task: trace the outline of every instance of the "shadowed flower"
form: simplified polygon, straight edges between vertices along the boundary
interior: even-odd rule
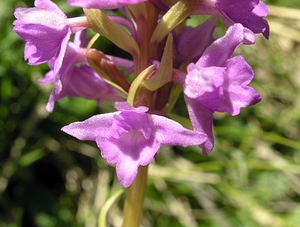
[[[213,33],[215,29],[215,24],[216,20],[214,16],[195,28],[189,27],[184,27],[178,38],[176,40],[177,58],[177,63],[181,63],[185,61],[189,62],[193,62],[199,59],[199,58],[203,53],[206,48],[213,42]]]
[[[195,130],[203,132],[207,134],[209,138],[203,146],[204,153],[210,152],[213,146],[212,124],[213,112],[227,112],[233,116],[238,115],[241,107],[247,107],[260,101],[260,96],[254,89],[248,86],[253,78],[253,72],[251,68],[247,63],[242,56],[232,57],[233,52],[237,46],[243,42],[244,38],[244,27],[240,24],[235,24],[229,28],[225,36],[219,39],[207,48],[196,64],[191,63],[188,67],[188,72],[185,80],[184,89],[185,98],[188,108],[191,121]]]
[[[85,54],[86,49],[80,47],[84,47],[85,33],[81,32],[77,32],[75,36],[74,43],[69,42],[67,48],[60,70],[56,74],[53,69],[44,76],[46,77],[39,81],[44,84],[53,84],[54,87],[52,92],[50,95],[47,106],[47,111],[52,112],[54,107],[55,101],[59,100],[65,97],[80,97],[88,99],[93,99],[99,102],[105,100],[116,101],[120,101],[121,98],[114,89],[110,86],[96,73],[87,65],[87,60]],[[53,68],[50,61],[50,68]]]
[[[102,156],[109,164],[114,165],[115,163],[118,179],[123,187],[129,187],[132,183],[136,176],[139,166],[147,166],[153,159],[161,144],[170,145],[192,146],[202,144],[207,138],[202,134],[186,129],[176,122],[165,117],[147,113],[148,109],[143,106],[135,108],[129,106],[125,103],[116,103],[115,106],[118,111],[113,113],[103,114],[94,116],[82,122],[76,122],[62,128],[63,131],[81,140],[85,140],[96,141]]]

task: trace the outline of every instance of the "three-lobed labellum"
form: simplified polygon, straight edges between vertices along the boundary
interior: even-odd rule
[[[102,157],[110,164],[116,165],[117,173],[118,178],[123,187],[129,187],[132,183],[138,171],[138,167],[148,165],[153,159],[161,144],[169,145],[192,146],[199,145],[205,142],[206,138],[204,134],[186,129],[178,123],[165,117],[147,113],[148,108],[142,106],[134,108],[125,103],[116,103],[115,106],[118,111],[113,113],[96,115],[82,122],[76,122],[62,128],[63,131],[81,140],[91,140],[96,142],[101,152]]]

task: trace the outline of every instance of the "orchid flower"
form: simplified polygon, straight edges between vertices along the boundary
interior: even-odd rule
[[[132,183],[137,173],[139,166],[146,166],[150,164],[158,150],[161,144],[168,145],[193,146],[202,144],[206,139],[205,135],[197,132],[186,129],[178,123],[165,117],[153,114],[149,114],[147,107],[141,106],[134,108],[125,103],[115,103],[115,106],[118,111],[112,113],[96,115],[82,122],[76,122],[62,128],[63,131],[81,140],[85,140],[96,141],[98,147],[101,151],[102,156],[110,165],[116,165],[117,176],[120,182],[123,187],[129,187]]]
[[[49,61],[55,59],[54,64],[54,70],[57,74],[61,66],[68,44],[72,31],[83,28],[87,22],[85,18],[81,17],[68,19],[64,12],[60,10],[56,4],[49,0],[35,0],[33,8],[17,8],[14,13],[16,19],[14,22],[14,30],[20,37],[26,41],[24,54],[25,60],[28,60],[29,65],[38,65]]]
[[[253,72],[251,68],[242,56],[231,57],[236,47],[243,42],[245,34],[244,27],[240,24],[235,24],[228,29],[225,36],[217,40],[207,48],[203,54],[196,63],[192,63],[188,66],[186,80],[185,78],[184,89],[185,99],[187,104],[190,117],[193,126],[196,131],[207,133],[208,139],[202,147],[205,153],[209,153],[213,147],[212,120],[214,112],[227,112],[233,116],[238,115],[241,107],[247,107],[256,103],[261,99],[257,92],[252,88],[248,86],[253,78]]]

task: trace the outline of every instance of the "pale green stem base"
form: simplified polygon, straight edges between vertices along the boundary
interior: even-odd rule
[[[143,208],[144,198],[147,182],[147,173],[148,167],[141,166],[139,169],[137,176],[135,180],[131,186],[127,189],[126,193],[126,197],[124,205],[124,213],[123,218],[124,216],[122,227],[139,227],[140,225],[141,220],[143,212]]]

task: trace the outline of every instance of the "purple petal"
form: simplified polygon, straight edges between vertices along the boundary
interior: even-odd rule
[[[237,46],[243,42],[244,38],[244,27],[240,24],[233,24],[235,25],[231,26],[223,37],[217,40],[208,47],[203,54],[196,64],[199,67],[222,66],[224,66],[227,59],[229,59],[232,55]]]
[[[149,108],[144,106],[134,107],[130,106],[127,102],[115,102],[115,104],[114,105],[117,110],[122,111],[133,111],[139,113],[144,113],[148,112]]]
[[[96,141],[98,146],[101,151],[102,157],[110,164],[116,164],[116,170],[118,179],[122,186],[126,188],[130,186],[134,180],[137,174],[138,168],[141,165],[145,166],[149,164],[153,159],[160,146],[160,144],[153,138],[149,140],[145,140],[144,136],[140,133],[126,133],[120,139],[98,137]]]
[[[181,33],[179,38],[178,39],[177,50],[178,48],[179,61],[190,60],[198,59],[202,54],[205,49],[213,42],[213,33],[215,29],[215,24],[216,20],[214,16],[202,24],[195,28],[185,27],[183,31]]]
[[[67,30],[69,30],[63,39],[61,43],[60,49],[57,58],[55,58],[54,63],[54,69],[53,69],[55,74],[61,69],[62,65],[66,52],[69,41],[71,34],[71,33],[70,29]]]
[[[249,17],[249,13],[251,13],[254,8],[259,2],[261,0],[216,0],[215,7],[219,10],[233,18],[236,23],[240,23],[239,20],[244,20],[244,19]]]
[[[90,8],[107,9],[111,9],[118,8],[122,7],[127,4],[135,4],[146,1],[147,0],[68,0],[68,4],[71,6],[75,6],[85,8]]]
[[[88,43],[87,37],[86,30],[82,30],[77,32],[76,32],[74,36],[74,39],[73,43],[78,47],[83,48],[87,47]]]
[[[212,103],[216,102],[215,98],[213,97],[219,95],[217,89],[223,84],[224,78],[224,74],[227,68],[223,67],[198,67],[193,64],[190,64],[188,68],[188,74],[187,74],[184,86],[184,94],[191,98],[199,98],[201,97],[203,101],[207,100],[207,102],[211,102]],[[203,99],[204,96],[207,96],[207,98]]]
[[[254,73],[250,66],[245,60],[242,56],[237,56],[228,60],[226,63],[227,72],[226,72],[228,76],[227,77],[229,80],[235,83],[239,84],[243,86],[247,85],[252,81],[254,77]]]
[[[121,100],[121,97],[117,96],[117,94],[114,89],[110,86],[98,75],[87,65],[82,65],[78,68],[74,67],[69,71],[62,75],[61,78],[63,88],[61,92],[57,98],[57,100],[66,97],[80,97],[88,99],[93,99],[99,102],[106,100],[114,101]]]
[[[221,16],[227,25],[228,27],[234,23],[240,23],[251,30],[255,33],[262,33],[267,37],[269,28],[267,22],[262,18],[268,14],[268,11],[266,7],[261,1],[257,0],[247,0],[249,1],[241,0],[234,0],[236,1],[228,0],[221,0],[216,3],[217,7],[221,13],[220,12]]]
[[[47,84],[54,83],[55,81],[55,75],[52,70],[48,72],[47,72],[44,77],[45,78],[39,79],[39,80],[38,82],[42,84]]]
[[[235,116],[239,114],[240,112],[240,108],[245,107],[247,107],[255,104],[261,100],[261,96],[251,87],[242,87],[234,85],[230,87],[229,93],[229,97],[231,105],[231,111],[226,111],[228,112],[233,116]]]
[[[37,65],[49,61],[54,58],[59,54],[60,49],[64,51],[65,47],[70,35],[69,28],[68,30],[66,16],[60,11],[56,9],[51,9],[54,7],[48,6],[51,8],[36,8],[38,7],[30,8],[17,8],[14,13],[15,17],[17,18],[14,22],[14,30],[20,37],[26,41],[24,56],[27,61],[32,65]],[[36,3],[43,4],[54,4],[48,1],[40,1]],[[61,44],[62,42],[64,42],[62,47]]]
[[[202,144],[207,139],[205,135],[203,134],[192,131],[185,128],[177,122],[162,116],[155,115],[151,115],[151,117],[154,127],[155,133],[155,137],[161,144],[170,145],[178,145],[186,147],[187,146],[194,146]]]
[[[254,32],[247,28],[244,28],[244,37],[243,44],[247,45],[251,45],[256,43],[256,37]]]
[[[197,67],[196,65],[192,65],[189,67],[184,86],[184,92],[186,96],[197,101],[202,106],[213,112],[227,112],[232,115],[236,115],[240,113],[240,108],[249,106],[258,102],[261,98],[254,89],[247,86],[253,78],[253,72],[251,68],[244,59],[243,57],[237,56],[226,61],[226,67]]]
[[[204,150],[202,151],[206,154],[210,153],[213,147],[214,143],[213,132],[212,133],[213,117],[213,112],[199,104],[196,100],[188,98],[189,97],[185,96],[185,101],[187,105],[189,116],[194,130],[205,135],[206,135],[207,140],[206,140],[199,146]]]
[[[35,46],[32,44],[28,42],[25,44],[24,53],[24,58],[26,62],[27,60],[30,65],[35,65],[36,62],[39,62],[39,56],[36,56],[37,51],[36,46]]]
[[[115,113],[110,113],[97,115],[90,118],[84,121],[80,122],[75,122],[63,127],[61,130],[66,133],[73,136],[78,139],[80,140],[84,140],[95,141],[97,137],[106,135],[107,137],[107,130],[111,127],[113,120],[114,115],[118,114],[118,112],[113,112]]]
[[[226,21],[228,26],[234,23],[240,23],[251,30],[255,33],[263,33],[266,38],[268,38],[269,32],[269,27],[266,21],[262,17],[266,16],[268,13],[266,6],[261,2],[257,0],[247,1],[242,0],[238,0],[234,1],[234,3],[230,0],[221,0],[222,4],[219,4],[220,11],[222,11],[222,18]],[[231,4],[227,2],[232,2]]]
[[[61,14],[64,15],[64,13],[60,10],[56,4],[49,0],[35,0],[34,5],[38,8],[51,10],[56,11],[56,12]]]
[[[252,12],[256,15],[260,17],[264,17],[268,15],[268,9],[266,5],[262,2],[260,1],[258,5],[254,8]]]
[[[17,23],[17,25],[25,25],[25,24],[33,26],[36,25],[42,25],[57,31],[65,28],[67,22],[66,18],[67,19],[65,15],[60,15],[62,14],[57,13],[57,11],[41,9],[42,8],[16,8],[14,14],[14,16],[18,19],[13,24]]]
[[[226,102],[224,102],[224,107],[220,106],[220,112],[227,112],[234,116],[239,114],[242,107],[247,107],[256,103],[260,101],[261,99],[260,95],[251,87],[247,86],[253,78],[253,72],[251,68],[241,55],[236,57],[232,58],[227,61],[227,67],[226,78],[227,82],[225,82],[224,87],[225,92]]]
[[[50,60],[58,54],[61,41],[64,37],[60,37],[60,33],[57,33],[58,36],[55,37],[58,39],[53,39],[53,37],[49,36],[46,35],[47,31],[50,31],[46,28],[42,28],[38,25],[34,26],[34,27],[26,25],[22,26],[23,27],[15,26],[14,30],[20,37],[28,41],[28,43],[26,46],[24,54],[24,58],[29,61],[27,62],[32,65],[36,65],[44,63]],[[33,33],[29,34],[25,33],[30,31],[32,32],[37,31],[39,36],[32,37]],[[40,28],[44,30],[41,32]]]
[[[52,68],[51,73],[52,73],[51,80],[48,78],[43,79],[42,82],[48,82],[53,83],[54,87],[53,91],[49,99],[48,106],[48,110],[52,111],[54,106],[54,102],[65,97],[80,97],[88,99],[94,99],[99,103],[106,100],[115,101],[121,101],[122,99],[114,89],[109,85],[97,74],[88,66],[87,67],[86,57],[84,53],[84,49],[80,48],[73,43],[69,42],[65,53],[64,52],[63,61],[57,73],[55,73],[53,68],[57,67],[58,59],[53,59],[55,60],[48,65]],[[57,64],[53,66],[53,62]]]
[[[262,33],[268,39],[269,28],[268,24],[263,18],[268,12],[266,6],[259,0],[209,0],[207,1],[199,1],[199,6],[195,13],[217,15],[222,18],[224,24],[228,27],[236,23],[240,23],[245,27],[250,29],[255,33]]]
[[[138,108],[132,108],[134,109],[128,111],[126,110],[122,110],[122,112],[114,117],[114,123],[112,126],[112,136],[115,138],[120,138],[120,136],[124,133],[128,133],[131,131],[139,131],[144,137],[146,139],[150,138],[152,134],[152,129],[150,125],[149,118],[148,114],[143,111],[143,109],[146,110],[146,108],[144,107],[140,107]]]
[[[46,111],[51,112],[49,113],[53,112],[56,99],[56,96],[54,91],[53,90],[49,96],[48,101],[46,107]]]

